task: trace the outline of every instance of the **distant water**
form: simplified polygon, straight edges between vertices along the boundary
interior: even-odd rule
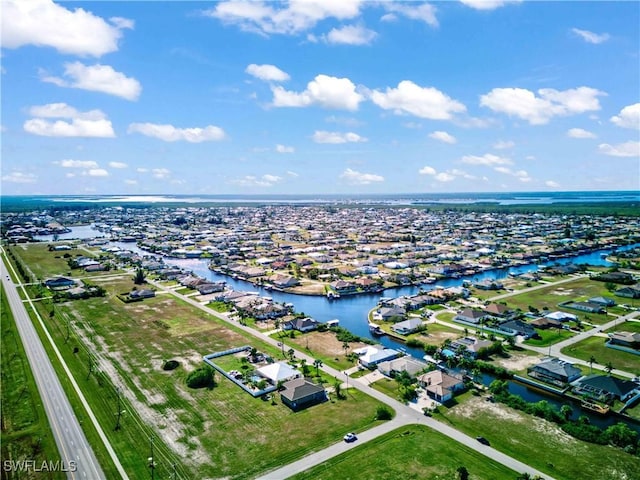
[[[640,191],[576,191],[574,192],[518,192],[496,193],[434,193],[338,195],[292,194],[255,195],[133,195],[96,195],[24,196],[1,196],[0,201],[3,211],[47,208],[86,205],[116,206],[121,205],[146,205],[165,206],[180,204],[202,205],[207,204],[371,204],[396,205],[453,204],[469,204],[488,203],[500,205],[519,205],[572,203],[640,202]]]

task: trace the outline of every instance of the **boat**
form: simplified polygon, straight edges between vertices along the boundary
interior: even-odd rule
[[[327,299],[331,300],[340,298],[340,294],[336,292],[330,291],[328,291],[326,295]]]
[[[607,405],[603,406],[596,403],[584,401],[580,404],[582,408],[593,412],[601,415],[605,415],[609,413],[610,409],[611,408]]]
[[[372,334],[377,335],[384,335],[384,332],[379,325],[373,323],[369,323],[369,330]]]

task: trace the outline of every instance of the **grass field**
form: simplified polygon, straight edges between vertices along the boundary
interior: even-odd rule
[[[420,425],[410,425],[395,430],[321,464],[307,471],[291,477],[295,480],[304,480],[308,479],[323,480],[343,479],[350,480],[442,479],[457,479],[457,469],[463,466],[468,470],[470,480],[512,480],[516,478],[517,473],[427,427]]]
[[[0,403],[2,407],[0,448],[2,460],[35,460],[38,465],[45,461],[60,459],[56,445],[24,350],[3,290],[0,289],[0,321],[1,397]],[[50,479],[63,479],[67,476],[62,472],[52,472]]]
[[[250,337],[213,316],[167,294],[128,305],[113,297],[114,293],[131,290],[132,280],[125,276],[120,279],[110,278],[98,283],[108,291],[109,297],[70,302],[56,306],[55,329],[59,342],[64,343],[66,319],[70,319],[77,338],[63,346],[77,377],[86,378],[88,371],[88,354],[97,360],[99,373],[91,375],[87,383],[94,382],[90,389],[94,410],[105,412],[103,422],[113,425],[116,400],[115,389],[104,379],[109,378],[124,391],[128,404],[127,410],[136,414],[123,417],[120,437],[132,430],[132,439],[122,439],[122,448],[130,452],[130,457],[122,460],[130,470],[149,455],[148,437],[152,432],[158,438],[157,449],[165,453],[162,463],[165,473],[173,461],[177,461],[187,478],[207,478],[211,477],[246,478],[297,459],[309,452],[325,447],[351,430],[362,430],[376,424],[374,418],[378,402],[357,391],[350,392],[346,400],[330,401],[295,414],[278,400],[276,404],[251,397],[231,382],[218,375],[216,387],[211,390],[192,390],[186,387],[185,380],[189,371],[201,365],[203,354],[249,344],[277,359],[282,357],[280,350]],[[175,370],[167,373],[160,368],[167,359],[177,359],[181,365]],[[88,345],[88,351],[72,352],[81,342]],[[170,452],[160,440],[173,446]],[[310,423],[323,427],[309,429]],[[99,378],[103,386],[96,385]]]
[[[630,353],[606,347],[604,338],[594,336],[562,349],[562,353],[577,358],[587,361],[593,356],[598,364],[603,365],[610,363],[616,369],[627,371],[636,375],[640,375],[640,356]]]
[[[467,393],[458,398],[459,404],[449,409],[443,409],[433,417],[445,422],[471,436],[481,435],[487,438],[495,448],[517,458],[559,480],[587,479],[592,480],[627,480],[640,478],[640,458],[611,447],[587,443],[571,437],[559,429],[556,425],[539,418],[528,415],[500,404],[487,402],[484,397],[474,397]]]
[[[549,346],[572,337],[574,335],[572,332],[565,330],[552,329],[542,330],[538,329],[538,333],[541,338],[538,339],[534,338],[527,339],[523,344],[541,347]]]

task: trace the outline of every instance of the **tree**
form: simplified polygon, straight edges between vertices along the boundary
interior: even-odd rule
[[[313,363],[313,365],[316,369],[316,375],[318,378],[319,374],[319,367],[320,369],[323,365],[323,362],[319,359],[315,359]]]
[[[349,342],[345,341],[344,341],[342,345],[343,350],[345,350],[345,355],[348,355],[348,352],[350,347]]]
[[[611,362],[608,362],[605,367],[605,370],[609,376],[610,376],[614,367],[613,366]]]
[[[624,423],[620,422],[607,428],[604,433],[605,437],[610,444],[622,448],[630,447],[634,449],[638,446],[638,434]]]
[[[573,411],[570,405],[565,404],[561,406],[560,411],[561,414],[567,422],[570,418],[573,412]]]
[[[295,355],[295,353],[294,349],[290,348],[287,352],[287,354],[292,362]]]
[[[469,476],[469,473],[465,466],[461,466],[457,468],[456,472],[459,480],[468,480]]]
[[[590,369],[590,374],[594,373],[593,372],[593,363],[597,361],[596,360],[594,356],[592,354],[589,359]]]
[[[392,419],[393,415],[393,413],[390,409],[390,408],[385,405],[381,405],[377,407],[376,412],[376,417],[374,417],[378,420],[388,420]]]
[[[300,360],[301,369],[302,369],[303,376],[306,376],[308,372],[308,368],[309,368],[307,364],[307,360],[303,358],[303,359]]]
[[[334,386],[334,390],[338,399],[342,399],[343,397],[341,386],[341,382],[337,379],[336,379],[333,386]]]
[[[145,277],[144,272],[141,268],[137,268],[139,269],[136,269],[135,275],[133,280],[135,285],[140,285],[144,284],[146,280]]]

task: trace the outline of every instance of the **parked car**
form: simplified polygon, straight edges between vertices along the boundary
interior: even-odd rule
[[[485,437],[481,436],[477,436],[476,439],[479,442],[484,445],[489,446],[490,446],[490,443]]]
[[[349,433],[344,436],[344,441],[348,443],[349,443],[353,442],[357,440],[357,435],[356,437],[355,433]]]

